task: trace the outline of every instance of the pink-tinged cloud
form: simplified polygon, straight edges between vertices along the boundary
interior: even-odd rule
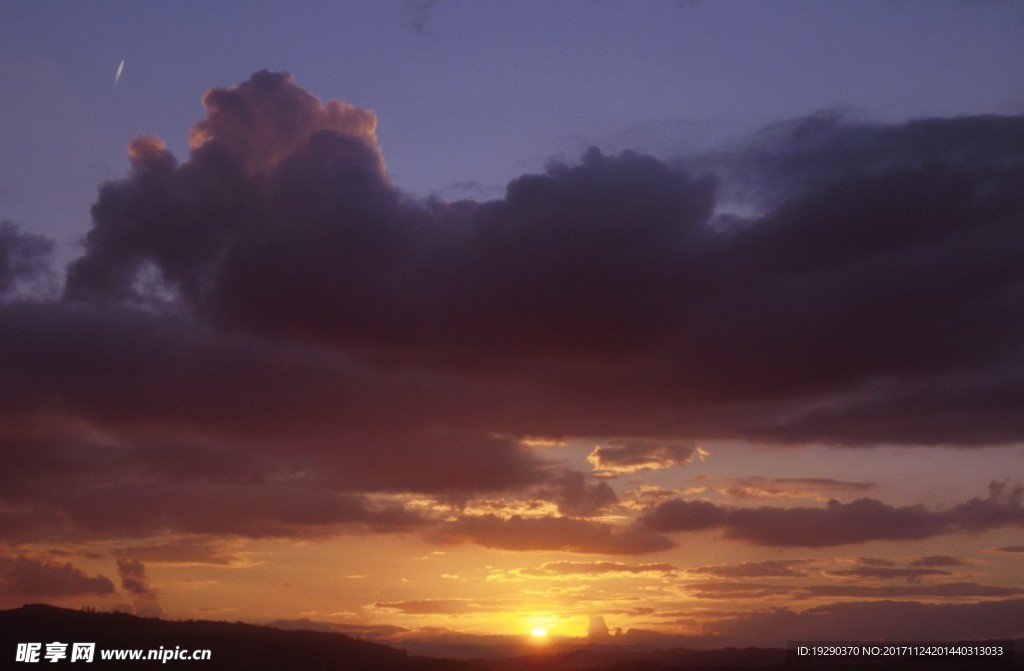
[[[14,556],[0,555],[0,593],[27,599],[38,598],[110,594],[114,592],[114,584],[107,578],[101,575],[89,576],[69,562],[62,563],[21,555]]]
[[[880,540],[915,540],[953,533],[975,533],[998,528],[1024,526],[1024,509],[1021,505],[1024,488],[993,481],[987,498],[975,498],[950,508],[936,510],[921,506],[894,507],[874,499],[862,498],[849,503],[830,501],[824,508],[791,508],[771,507],[743,508],[719,505],[706,501],[671,500],[658,505],[639,519],[640,527],[656,532],[691,531],[720,529],[725,537],[758,545],[821,547]]]
[[[596,446],[587,458],[595,470],[614,474],[631,473],[643,470],[656,470],[687,465],[695,458],[704,458],[708,453],[700,447],[693,444],[667,443],[636,439],[611,441],[607,446]]]
[[[505,519],[490,514],[482,516],[464,516],[452,521],[443,523],[427,532],[427,539],[438,544],[474,543],[489,548],[520,551],[561,551],[594,554],[635,555],[657,552],[673,548],[675,544],[665,536],[637,529],[623,529],[607,523],[564,517],[543,517],[529,518],[518,516]]]
[[[260,71],[237,87],[211,89],[204,94],[202,101],[207,116],[192,128],[189,134],[189,148],[194,154],[208,152],[242,167],[246,172],[260,174],[276,169],[283,160],[295,160],[296,149],[310,151],[309,158],[316,159],[324,143],[333,142],[332,162],[321,167],[364,163],[379,175],[383,172],[383,161],[376,144],[376,116],[372,111],[358,108],[338,100],[332,100],[325,104],[310,93],[295,85],[290,75]]]

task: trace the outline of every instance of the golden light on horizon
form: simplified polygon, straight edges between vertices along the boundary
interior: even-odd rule
[[[546,629],[542,627],[536,627],[531,630],[530,634],[532,638],[539,639],[543,639],[547,637],[548,633]]]

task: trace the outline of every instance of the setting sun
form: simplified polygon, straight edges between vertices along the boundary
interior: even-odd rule
[[[538,638],[538,639],[547,637],[548,633],[546,629],[542,627],[537,627],[532,629],[530,633],[531,637]]]

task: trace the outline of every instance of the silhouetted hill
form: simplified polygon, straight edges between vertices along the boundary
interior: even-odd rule
[[[58,642],[67,644],[68,658],[59,660],[57,668],[70,663],[71,643],[96,643],[96,650],[93,664],[75,663],[77,668],[102,670],[175,669],[242,671],[616,671],[722,671],[745,669],[770,669],[790,671],[926,670],[930,671],[1015,668],[1003,661],[979,658],[894,660],[873,664],[787,662],[785,650],[774,648],[630,651],[603,645],[567,652],[483,660],[457,660],[408,655],[406,651],[333,632],[282,629],[248,624],[194,620],[172,621],[142,618],[127,614],[74,611],[45,605],[28,605],[18,609],[0,611],[0,668],[41,668],[16,663],[18,643],[41,643],[39,664],[52,667],[44,657],[47,643]],[[149,650],[211,651],[210,660],[174,660],[144,659]],[[143,658],[137,661],[103,659],[103,650],[139,650]]]
[[[306,631],[289,631],[240,623],[204,621],[169,621],[143,618],[121,613],[84,612],[41,605],[28,605],[15,610],[0,611],[0,668],[12,668],[18,643],[43,643],[43,653],[47,643],[57,641],[65,643],[96,642],[95,661],[84,668],[123,670],[169,668],[246,671],[365,669],[397,670],[410,668],[407,652],[380,644],[355,639],[341,634]],[[169,661],[164,664],[157,660],[127,661],[105,661],[101,659],[101,651],[114,649],[173,650],[177,647],[186,651],[211,650],[211,660]],[[59,662],[68,665],[70,657]],[[41,663],[50,666],[44,658]]]

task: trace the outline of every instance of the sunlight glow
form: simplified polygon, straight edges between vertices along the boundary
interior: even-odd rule
[[[542,627],[536,627],[531,630],[530,635],[535,638],[545,638],[549,635],[546,629]]]

